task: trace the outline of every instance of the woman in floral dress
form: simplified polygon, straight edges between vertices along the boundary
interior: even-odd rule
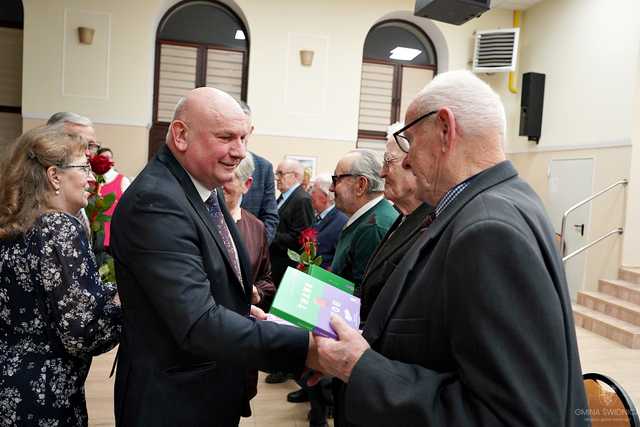
[[[85,154],[86,144],[81,138],[64,132],[63,126],[37,128],[23,134],[12,147],[12,152],[0,171],[0,426],[87,426],[87,417],[84,384],[93,356],[106,352],[118,343],[121,328],[122,316],[115,286],[109,283],[102,283],[83,227],[74,215],[87,204],[87,180],[90,170]]]

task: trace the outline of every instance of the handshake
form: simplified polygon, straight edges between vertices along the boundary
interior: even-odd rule
[[[307,383],[311,386],[315,385],[323,375],[327,375],[337,377],[345,383],[348,383],[352,370],[364,352],[369,348],[369,344],[362,336],[360,332],[354,329],[338,315],[331,315],[330,325],[337,335],[337,339],[329,338],[309,332],[309,347],[305,364],[310,368],[316,371],[314,375],[310,377]],[[267,314],[259,308],[251,305],[251,315],[258,320],[267,320]]]

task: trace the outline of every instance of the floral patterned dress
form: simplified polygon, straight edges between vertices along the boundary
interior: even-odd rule
[[[118,343],[122,320],[121,307],[112,301],[116,293],[115,285],[101,282],[91,250],[81,224],[75,217],[62,213],[47,213],[42,215],[27,233],[11,240],[0,240],[0,426],[87,426],[87,416],[84,383],[90,367],[92,356],[108,351]]]

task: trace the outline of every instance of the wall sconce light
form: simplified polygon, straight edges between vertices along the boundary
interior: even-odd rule
[[[93,43],[94,33],[95,35],[95,29],[86,27],[78,27],[78,35],[79,41],[81,44],[85,44],[90,45]]]
[[[314,51],[312,50],[301,50],[299,51],[300,55],[300,61],[301,65],[306,66],[311,66],[313,61]]]

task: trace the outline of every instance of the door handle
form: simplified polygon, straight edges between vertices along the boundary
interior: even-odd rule
[[[583,224],[574,224],[573,226],[576,230],[577,231],[582,235],[580,236],[584,236],[584,229],[585,225]]]

